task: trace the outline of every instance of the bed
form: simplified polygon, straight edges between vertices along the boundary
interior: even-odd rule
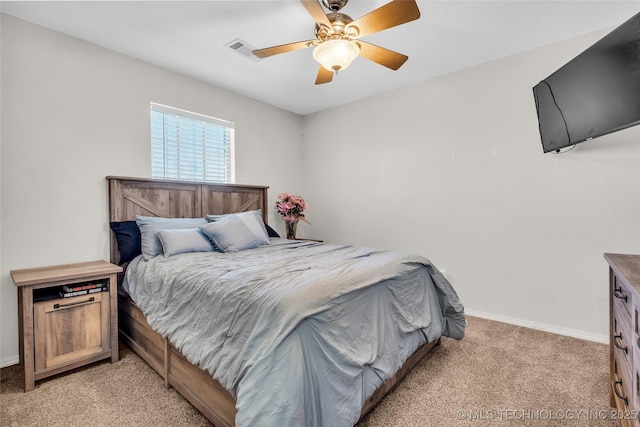
[[[167,387],[173,387],[216,426],[251,425],[310,425],[353,425],[376,405],[440,340],[441,334],[461,339],[464,334],[464,310],[451,286],[427,260],[375,249],[272,238],[270,243],[254,249],[228,254],[195,253],[170,257],[159,256],[148,261],[133,259],[127,267],[127,277],[135,286],[126,290],[121,286],[118,292],[119,337],[163,377]],[[182,182],[107,176],[109,187],[109,220],[112,224],[136,220],[137,216],[167,218],[197,218],[258,211],[266,224],[269,211],[266,186]],[[344,350],[345,331],[352,320],[347,316],[360,309],[363,317],[379,312],[410,319],[398,332],[381,334]],[[340,277],[357,277],[352,288],[337,293],[338,297],[313,299],[317,288],[299,289],[297,280],[291,280],[291,273],[301,277],[310,274],[323,286],[317,289],[336,289]],[[285,298],[295,302],[295,308],[281,309],[281,301],[265,303],[256,288],[246,291],[253,276],[272,296],[289,287],[299,295]],[[227,309],[232,317],[245,310],[245,317],[233,317],[233,326],[220,333],[210,325],[190,327],[202,319],[214,318]],[[402,281],[430,281],[430,286],[420,285],[421,298],[408,293],[404,287],[395,284],[402,275]],[[149,295],[161,295],[165,288],[154,278],[170,276],[173,295],[167,296],[160,305]],[[358,328],[390,329],[382,314],[375,314]],[[430,317],[425,321],[421,312],[413,315],[408,305],[422,298]],[[111,232],[111,262],[121,263],[117,236]],[[202,295],[237,285],[239,297],[231,291],[217,295],[205,304]],[[161,316],[180,310],[175,320],[160,317],[149,309],[153,304],[168,309]],[[381,282],[386,289],[394,289],[394,303],[387,308],[387,296],[381,297]],[[387,264],[407,271],[381,279],[387,270]],[[371,332],[359,329],[348,340],[354,343]],[[281,275],[272,279],[262,267],[265,262]],[[211,286],[211,280],[224,265],[227,271],[214,279],[226,286]],[[252,274],[234,282],[227,279],[245,270]],[[244,321],[248,327],[237,334],[229,332]],[[177,330],[186,328],[194,337],[182,338]],[[244,269],[245,264],[260,257],[265,261]],[[279,306],[273,313],[260,310],[269,304]],[[212,349],[207,351],[194,348],[194,340]],[[248,336],[234,348],[235,337],[243,334]],[[379,270],[374,279],[365,273],[368,268]],[[193,287],[196,297],[188,297],[185,288]],[[385,343],[364,351],[371,341]],[[198,310],[198,316],[188,321],[189,312]],[[203,284],[196,284],[195,276],[204,276]],[[321,339],[309,340],[309,330]],[[199,273],[208,268],[215,273],[205,275]],[[395,298],[406,302],[407,307],[398,304]],[[263,355],[256,348],[266,349]]]

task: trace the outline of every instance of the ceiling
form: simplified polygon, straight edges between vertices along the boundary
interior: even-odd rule
[[[362,38],[369,42],[408,55],[410,59],[397,71],[393,71],[360,57],[330,83],[316,86],[314,82],[319,67],[313,58],[311,49],[304,49],[255,61],[239,54],[226,46],[237,38],[256,49],[314,38],[314,21],[299,0],[227,1],[1,1],[0,8],[2,12],[215,85],[301,115],[312,113],[492,60],[575,36],[619,25],[640,11],[639,1],[523,1],[453,1],[417,1],[421,14],[421,19]],[[341,10],[355,19],[388,2],[384,0],[352,0]]]

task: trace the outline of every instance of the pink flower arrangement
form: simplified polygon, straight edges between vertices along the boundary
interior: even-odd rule
[[[305,217],[303,212],[307,209],[308,205],[302,197],[291,193],[282,193],[278,195],[276,203],[276,212],[287,222],[294,223],[301,220],[309,224],[310,223]]]

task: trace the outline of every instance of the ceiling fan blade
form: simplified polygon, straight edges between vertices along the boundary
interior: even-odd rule
[[[331,22],[330,22],[321,5],[315,0],[301,0],[301,1],[307,10],[318,25],[323,25],[330,29],[332,28]]]
[[[381,31],[418,19],[421,15],[415,0],[394,0],[382,6],[365,15],[349,24],[349,28],[354,26],[359,29],[359,33],[358,38]]]
[[[317,85],[331,82],[334,74],[334,72],[328,70],[322,66],[320,66],[316,79],[315,84]]]
[[[397,70],[405,63],[408,58],[408,56],[365,42],[361,40],[356,41],[360,46],[360,56],[370,60],[393,70]]]
[[[311,46],[318,40],[309,40],[307,41],[303,41],[291,43],[260,49],[253,50],[253,54],[260,58],[263,58],[278,54],[284,53],[306,48]]]

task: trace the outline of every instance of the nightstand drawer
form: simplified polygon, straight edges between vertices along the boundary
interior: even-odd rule
[[[34,304],[35,360],[35,372],[73,362],[81,358],[93,355],[110,349],[109,334],[109,321],[110,305],[107,291],[74,297],[51,300]]]

